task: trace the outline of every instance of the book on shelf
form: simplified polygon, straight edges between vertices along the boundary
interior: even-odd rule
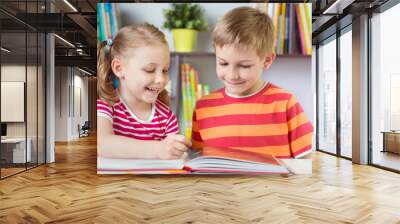
[[[203,96],[209,94],[209,86],[199,83],[199,76],[197,70],[190,65],[186,63],[181,65],[181,78],[182,100],[182,107],[183,121],[181,125],[183,129],[182,133],[189,139],[191,138],[192,122],[192,117],[194,108],[197,100]]]
[[[300,54],[303,55],[312,55],[312,42],[311,7],[311,3],[256,3],[254,7],[269,15],[273,22],[275,29],[274,35],[276,42],[274,52],[279,55],[287,54],[292,55]]]
[[[103,41],[107,39],[112,39],[117,33],[119,29],[121,23],[120,20],[120,13],[118,4],[112,3],[98,3],[97,6],[97,12],[98,16],[97,17],[98,37],[98,41]]]
[[[127,159],[118,159],[97,157],[97,173],[100,174],[288,174],[292,171],[280,160],[271,155],[263,153],[258,153],[235,149],[230,149],[211,147],[206,147],[201,150],[191,150],[185,159],[169,160],[149,160]]]

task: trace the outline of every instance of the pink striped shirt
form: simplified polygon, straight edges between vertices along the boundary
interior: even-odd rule
[[[137,117],[122,100],[119,100],[112,106],[103,100],[97,99],[97,116],[106,118],[112,122],[112,125],[114,134],[133,138],[143,140],[161,140],[170,134],[176,134],[180,131],[176,117],[168,107],[168,106],[158,100],[152,105],[152,113],[150,117],[147,121],[142,120]]]

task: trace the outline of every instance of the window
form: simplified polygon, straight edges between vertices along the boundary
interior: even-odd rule
[[[318,88],[318,120],[319,124],[318,129],[318,149],[324,151],[332,153],[336,153],[336,39],[330,41],[325,44],[319,46],[318,51]]]
[[[340,38],[340,123],[341,121],[340,128],[340,139],[341,144],[340,148],[341,156],[352,158],[352,38],[351,25],[348,31],[342,34]]]
[[[398,27],[398,21],[400,21],[400,5],[397,5],[379,14],[375,14],[371,19],[371,48],[371,97],[370,102],[371,106],[370,117],[371,122],[372,152],[370,155],[372,163],[373,164],[397,170],[400,170],[400,103],[399,99],[400,93],[400,64],[398,61],[398,53],[400,50],[400,45],[398,41],[400,37],[400,33],[393,27]]]

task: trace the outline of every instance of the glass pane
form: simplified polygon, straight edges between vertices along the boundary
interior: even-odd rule
[[[38,48],[37,50],[38,42],[38,36],[36,32],[27,33],[27,47],[28,51],[27,73],[27,93],[26,97],[27,105],[27,133],[28,151],[30,148],[30,153],[28,153],[29,157],[27,167],[29,168],[37,165],[37,156],[38,158],[37,149],[37,134],[38,130],[37,117],[38,113],[37,100],[38,99],[37,92],[37,82],[38,66],[37,68],[38,60]]]
[[[21,32],[19,33],[1,33],[1,46],[7,51],[1,50],[1,118],[2,128],[1,151],[2,170],[1,171],[2,177],[8,176],[21,171],[25,170],[25,161],[30,158],[29,152],[26,151],[26,137],[25,109],[26,68],[26,34]]]
[[[1,45],[1,86],[2,102],[1,106],[2,136],[2,142],[0,150],[0,156],[1,178],[7,176],[34,166],[45,161],[44,141],[45,109],[44,99],[45,99],[44,71],[45,59],[45,38],[44,34],[39,34],[35,29],[20,21],[29,20],[34,24],[38,22],[33,20],[38,19],[36,13],[43,13],[45,9],[45,0],[30,1],[20,0],[1,0],[0,7],[5,8],[14,15],[12,17],[0,12],[0,19],[3,21],[0,23]],[[2,98],[6,96],[6,100]]]
[[[327,152],[336,153],[336,42],[337,41],[333,40],[324,45],[319,46],[318,59],[319,68],[318,75],[318,119],[319,124],[318,137],[319,149]]]
[[[38,88],[37,83],[38,85],[38,34],[36,30],[28,30],[27,37],[27,52],[28,56],[27,67],[27,109],[27,140],[28,146],[27,150],[31,150],[30,156],[30,160],[27,164],[28,169],[38,165],[38,143],[37,139],[38,125],[38,121],[37,117],[38,113],[38,93],[37,95]],[[39,5],[37,1],[33,1],[31,2],[27,2],[27,7],[26,11],[28,20],[35,20],[31,22],[36,25],[38,22],[38,16],[34,15],[37,14],[39,10]]]
[[[400,33],[392,28],[397,27],[400,20],[400,5],[397,5],[392,8],[380,14],[374,15],[372,19],[372,58],[372,78],[371,82],[372,88],[372,98],[371,102],[372,106],[371,118],[372,122],[372,163],[398,170],[400,170],[400,107],[399,103],[400,87],[400,64],[398,61],[398,53],[400,50],[400,45],[398,41],[400,37]]]
[[[340,66],[341,70],[340,87],[340,104],[341,134],[341,155],[351,158],[352,156],[352,34],[351,30],[340,37]]]
[[[38,84],[38,141],[37,145],[38,157],[37,155],[38,160],[38,164],[42,164],[45,163],[45,68],[46,53],[45,50],[45,35],[40,33],[38,36],[38,58],[39,62],[38,65],[38,78],[37,76]]]

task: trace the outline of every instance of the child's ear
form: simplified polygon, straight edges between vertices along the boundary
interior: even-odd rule
[[[122,62],[119,58],[115,57],[112,61],[111,64],[111,68],[113,72],[114,76],[115,74],[119,79],[123,79],[123,75],[124,77],[122,70]]]
[[[276,57],[276,54],[274,53],[270,53],[266,55],[264,61],[264,68],[265,70],[269,68],[272,64]]]

